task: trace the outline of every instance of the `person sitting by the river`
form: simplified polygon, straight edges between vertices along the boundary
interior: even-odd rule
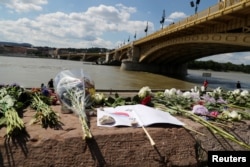
[[[241,89],[241,84],[239,80],[236,84],[236,87],[237,89]]]
[[[48,88],[50,89],[54,89],[53,79],[51,78],[48,83]]]
[[[56,105],[58,101],[58,98],[54,90],[55,89],[48,89],[42,82],[41,87],[41,94],[47,97],[51,98],[51,103],[54,105]]]
[[[48,97],[49,95],[50,97],[50,93],[46,86],[42,86],[44,87],[41,87],[41,94]]]
[[[41,91],[45,88],[47,87],[43,84],[45,83],[42,83],[40,88],[41,90]]]

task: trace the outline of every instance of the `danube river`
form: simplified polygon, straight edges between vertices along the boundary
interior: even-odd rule
[[[238,73],[229,72],[231,73],[219,72],[210,72],[212,76],[208,78],[202,76],[203,72],[207,72],[209,71],[195,70],[188,70],[188,75],[182,79],[176,79],[160,75],[144,72],[128,71],[120,70],[120,68],[116,66],[112,66],[94,65],[86,63],[80,61],[76,61],[53,59],[30,58],[20,57],[16,57],[0,56],[0,84],[11,84],[16,83],[24,87],[30,88],[33,87],[40,87],[41,83],[47,84],[50,79],[55,77],[58,72],[68,69],[79,69],[81,68],[91,77],[95,84],[96,89],[113,90],[137,90],[144,86],[148,86],[152,89],[166,89],[175,88],[184,90],[188,90],[195,86],[201,86],[204,80],[207,79],[209,83],[209,88],[214,88],[221,87],[224,89],[230,90],[235,89],[235,83],[239,80],[243,88],[250,89],[250,74]]]

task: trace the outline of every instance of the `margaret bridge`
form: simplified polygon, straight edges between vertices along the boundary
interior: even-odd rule
[[[105,62],[113,62],[111,61],[121,62],[121,69],[125,70],[144,71],[167,75],[187,75],[187,62],[197,59],[218,54],[250,51],[250,0],[223,0],[207,9],[178,22],[172,24],[162,29],[137,40],[131,42],[121,47],[106,53],[75,53],[63,52],[63,50],[58,50],[56,55],[60,55],[61,58],[72,59],[77,58],[86,61],[96,61],[98,58],[105,59]]]
[[[144,71],[167,75],[186,75],[187,71],[187,62],[200,58],[223,53],[241,52],[250,51],[250,0],[224,0],[212,6],[205,10],[195,14],[185,19],[170,25],[158,31],[114,50],[106,55],[110,59],[122,61],[121,69],[139,71]]]

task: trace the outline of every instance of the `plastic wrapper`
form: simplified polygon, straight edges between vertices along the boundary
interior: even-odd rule
[[[70,111],[76,112],[77,113],[81,111],[75,111],[74,105],[73,107],[72,104],[72,100],[69,95],[70,92],[74,92],[78,97],[80,97],[78,100],[84,101],[84,105],[82,110],[92,105],[93,99],[92,101],[92,96],[95,92],[95,88],[93,80],[82,70],[84,69],[76,69],[72,70],[65,70],[58,73],[54,79],[54,85],[56,93],[59,99],[63,106],[67,108]]]

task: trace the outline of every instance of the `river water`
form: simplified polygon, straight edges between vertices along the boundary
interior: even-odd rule
[[[249,74],[229,72],[231,73],[221,72],[216,72],[197,70],[188,70],[188,75],[182,79],[177,79],[160,75],[144,72],[128,71],[120,70],[120,67],[114,66],[93,65],[79,61],[75,61],[55,59],[28,58],[24,57],[18,57],[0,56],[0,84],[11,84],[16,83],[24,87],[30,88],[33,87],[40,87],[41,83],[47,83],[50,79],[55,77],[60,71],[67,69],[78,69],[82,68],[92,79],[95,83],[96,89],[113,90],[137,90],[144,86],[148,86],[152,89],[166,89],[175,88],[184,90],[188,90],[195,86],[201,86],[204,80],[207,79],[209,83],[209,88],[214,88],[221,87],[224,89],[235,89],[235,83],[239,80],[243,88],[250,89],[250,79]],[[212,76],[208,78],[204,78],[202,75],[203,72],[210,72]]]

